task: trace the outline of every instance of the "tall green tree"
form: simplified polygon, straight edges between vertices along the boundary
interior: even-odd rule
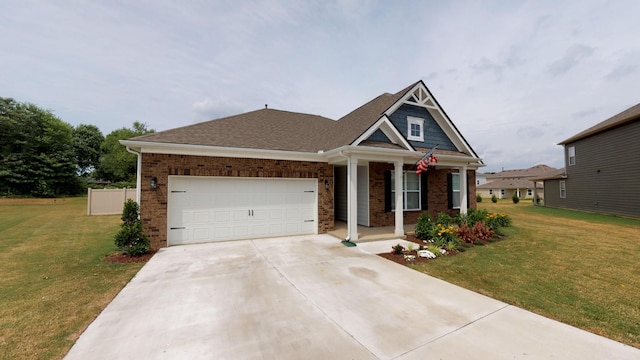
[[[102,179],[117,182],[127,181],[131,182],[135,181],[137,160],[135,155],[127,152],[125,147],[120,144],[118,140],[124,140],[156,131],[152,129],[148,129],[146,124],[135,121],[132,128],[121,128],[113,131],[106,136],[101,148],[102,155],[96,172],[96,176]]]
[[[34,104],[18,102],[10,98],[0,98],[0,192],[5,194],[28,195],[42,197],[49,197],[77,193],[79,189],[79,183],[75,174],[75,162],[72,141],[72,127],[55,116],[52,112],[40,108]]]
[[[76,171],[79,176],[84,176],[91,173],[98,167],[101,154],[100,149],[105,138],[97,126],[93,125],[80,124],[73,129],[73,146],[75,155],[76,167]]]

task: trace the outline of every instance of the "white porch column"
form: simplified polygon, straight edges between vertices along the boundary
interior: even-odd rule
[[[395,209],[395,235],[402,236],[404,235],[403,212],[403,165],[402,161],[396,161],[394,164],[394,173]]]
[[[459,167],[460,175],[460,213],[465,214],[467,213],[467,195],[468,191],[467,176],[467,165]]]
[[[348,188],[347,200],[348,220],[348,224],[350,241],[358,241],[357,206],[357,167],[358,161],[357,157],[350,156],[348,162],[348,177],[347,182]]]

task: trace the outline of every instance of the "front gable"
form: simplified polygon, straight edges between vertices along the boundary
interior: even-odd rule
[[[354,142],[353,145],[360,145],[363,141],[368,140],[380,141],[395,144],[407,150],[415,151],[407,140],[406,135],[404,135],[396,128],[388,117],[383,116]],[[373,137],[377,134],[376,138]]]
[[[478,159],[478,156],[460,133],[421,80],[412,87],[406,90],[398,99],[384,112],[384,116],[389,120],[396,132],[400,134],[412,149],[419,148],[432,148],[437,145],[439,150],[447,150],[461,152]],[[390,138],[386,132],[381,131],[373,126],[365,133],[366,137],[361,137],[358,141],[369,140],[383,142],[398,143],[395,139]]]
[[[450,150],[457,151],[459,150],[443,130],[426,108],[404,103],[395,112],[390,115],[390,120],[406,139],[410,139],[409,132],[409,121],[416,119],[422,120],[423,141],[415,140],[408,140],[413,147],[428,148],[433,148],[436,144],[440,150]]]

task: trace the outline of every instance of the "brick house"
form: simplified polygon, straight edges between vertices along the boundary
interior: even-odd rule
[[[129,151],[138,154],[138,196],[144,228],[155,248],[181,244],[303,234],[325,233],[333,229],[335,220],[348,223],[348,240],[358,241],[357,226],[394,226],[396,236],[404,235],[403,224],[414,223],[422,212],[457,214],[475,206],[475,172],[483,163],[421,80],[394,94],[384,93],[338,120],[308,114],[288,112],[268,108],[120,141]],[[437,145],[433,153],[439,161],[425,173],[416,175],[416,162]]]

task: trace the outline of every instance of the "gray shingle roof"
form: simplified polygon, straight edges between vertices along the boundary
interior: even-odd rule
[[[521,169],[505,170],[498,172],[494,174],[485,174],[487,180],[493,179],[508,178],[529,178],[535,176],[539,176],[543,174],[547,173],[558,170],[543,164],[539,164],[532,167],[525,169]]]
[[[524,178],[517,178],[513,179],[498,179],[476,186],[477,189],[524,189],[533,188],[533,182]],[[542,184],[538,183],[536,187],[541,188]]]
[[[336,121],[322,116],[271,109],[263,109],[164,131],[148,134],[130,139],[134,141],[242,148],[310,152],[325,151],[351,144],[366,131],[392,106],[419,82],[419,81],[394,94],[384,93],[346,115]]]
[[[604,131],[624,124],[633,121],[640,119],[640,103],[639,103],[614,116],[591,127],[559,143],[558,145],[563,145],[574,142],[576,141]]]
[[[562,169],[557,169],[529,178],[532,180],[538,181],[554,179],[559,179],[566,178],[566,173],[565,168],[560,168]]]
[[[331,127],[335,125],[335,121],[321,116],[270,109],[263,109],[173,129],[144,135],[130,139],[136,141],[229,147],[308,152],[316,152],[324,149],[326,135]]]
[[[333,129],[329,138],[330,140],[327,144],[327,150],[350,144],[352,143],[378,120],[384,113],[388,109],[406,94],[412,88],[419,82],[417,82],[394,94],[384,93],[339,119]]]

